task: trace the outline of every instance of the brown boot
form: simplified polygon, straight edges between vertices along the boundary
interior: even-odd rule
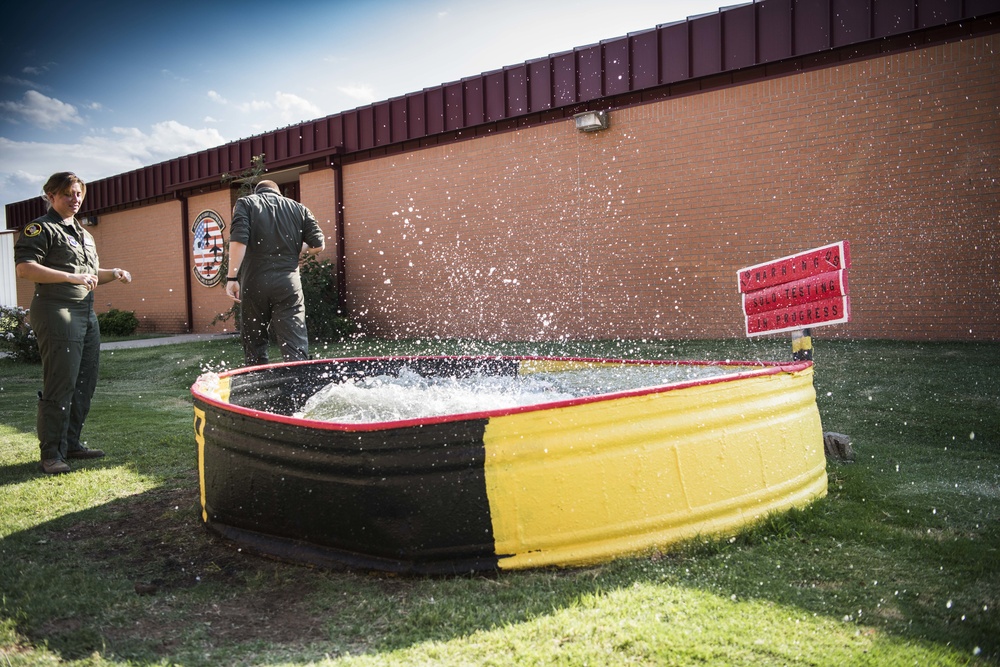
[[[49,475],[61,474],[70,472],[71,468],[64,460],[56,458],[57,459],[45,459],[41,461],[40,466],[43,472]]]
[[[91,459],[104,457],[105,453],[101,450],[97,449],[90,449],[81,445],[80,449],[72,449],[67,452],[67,458],[76,459]]]

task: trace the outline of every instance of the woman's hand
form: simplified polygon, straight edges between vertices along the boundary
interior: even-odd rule
[[[69,283],[74,284],[80,284],[86,286],[89,291],[93,291],[99,283],[99,277],[95,274],[81,274],[73,273],[71,274],[67,273]]]

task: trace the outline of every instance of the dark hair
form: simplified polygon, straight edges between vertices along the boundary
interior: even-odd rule
[[[50,176],[43,187],[43,193],[47,196],[63,193],[75,184],[80,184],[82,195],[86,196],[86,184],[74,172],[59,172]]]

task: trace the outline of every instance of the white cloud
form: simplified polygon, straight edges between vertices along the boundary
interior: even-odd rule
[[[237,105],[238,109],[245,113],[254,113],[264,116],[253,123],[254,128],[260,126],[265,127],[292,123],[315,118],[323,115],[318,107],[304,98],[294,94],[277,91],[274,95],[273,100],[254,100]]]
[[[22,70],[23,73],[31,75],[38,75],[48,71],[52,63],[36,66],[25,66]]]
[[[372,103],[376,101],[375,93],[372,86],[364,84],[354,84],[347,86],[341,86],[336,89],[350,98],[366,104]]]
[[[280,112],[282,119],[288,122],[292,122],[319,117],[321,113],[318,107],[301,97],[290,93],[285,93],[278,91],[275,95],[275,106]]]
[[[43,129],[53,129],[68,124],[83,124],[82,120],[75,106],[47,96],[35,90],[29,90],[24,95],[21,101],[0,101],[0,111],[10,115],[14,121],[20,119]]]
[[[225,138],[214,128],[190,128],[173,120],[154,124],[147,133],[137,128],[116,127],[106,134],[96,134],[83,137],[76,143],[56,143],[22,142],[0,137],[0,202],[7,204],[31,198],[39,194],[42,184],[51,173],[62,170],[73,170],[88,182],[130,171],[152,164],[224,144]],[[2,221],[0,228],[6,227]]]
[[[221,95],[215,90],[209,90],[207,93],[208,98],[214,102],[221,104],[229,104],[228,100]]]
[[[41,88],[36,82],[26,79],[22,79],[4,74],[6,75],[0,76],[0,83],[30,88]]]

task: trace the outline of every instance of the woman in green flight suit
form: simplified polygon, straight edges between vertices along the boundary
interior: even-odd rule
[[[71,172],[60,172],[51,176],[42,189],[50,205],[47,213],[24,227],[15,245],[16,276],[35,283],[35,292],[30,307],[30,321],[38,340],[43,370],[43,389],[39,394],[37,429],[41,453],[41,468],[47,475],[71,471],[66,459],[100,458],[104,451],[86,448],[79,439],[96,386],[99,365],[100,331],[93,307],[95,287],[113,281],[131,283],[131,275],[126,270],[100,268],[94,237],[75,219],[86,193],[86,184]]]

